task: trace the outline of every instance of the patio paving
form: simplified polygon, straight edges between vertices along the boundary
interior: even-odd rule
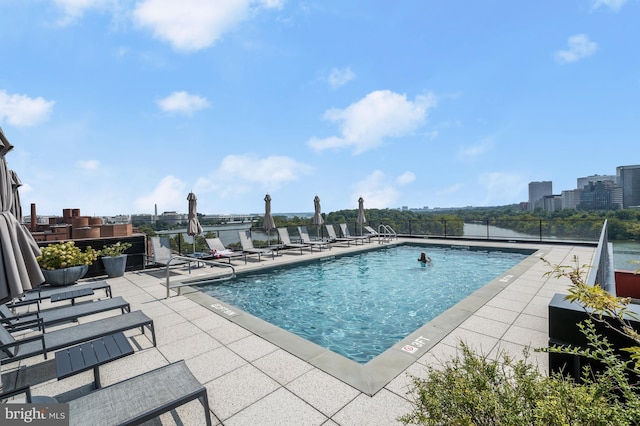
[[[242,326],[242,322],[212,307],[209,300],[191,288],[183,288],[180,296],[172,289],[172,297],[165,298],[166,290],[162,276],[151,270],[128,272],[122,278],[109,279],[114,296],[123,296],[131,305],[132,310],[141,310],[154,320],[158,344],[155,348],[147,335],[138,330],[126,332],[136,351],[134,355],[100,366],[102,385],[106,386],[183,358],[199,381],[207,388],[213,425],[381,425],[400,424],[396,418],[411,411],[407,393],[411,375],[424,376],[427,364],[435,366],[455,355],[460,339],[474,349],[494,357],[501,350],[521,358],[524,346],[545,347],[548,333],[547,306],[555,292],[565,292],[569,281],[543,275],[550,269],[540,260],[542,256],[553,264],[570,265],[575,255],[582,264],[591,262],[595,246],[580,246],[520,243],[516,246],[537,250],[526,261],[461,303],[445,316],[425,325],[421,333],[429,332],[432,338],[409,359],[403,354],[401,371],[381,365],[361,369],[364,375],[375,370],[372,387],[373,392],[363,392],[358,383],[368,377],[355,379],[340,375],[351,370],[324,364],[340,363],[338,356],[318,361],[310,348],[302,348],[301,354],[287,347],[288,341],[280,345],[268,327],[260,333],[255,333]],[[32,387],[32,394],[54,396],[62,403],[91,391],[93,373],[89,371],[62,380],[50,379]],[[234,262],[238,271],[256,270],[271,266],[370,248],[378,245],[374,243],[347,247],[335,246],[330,250],[299,255],[294,252],[259,262]],[[159,418],[163,425],[204,425],[201,405],[195,400]],[[394,242],[458,245],[490,245],[494,247],[515,247],[515,243],[455,241],[432,239],[399,239]],[[1,366],[4,374],[21,366],[43,363],[43,357],[33,357],[27,360]],[[531,352],[531,356],[541,371],[548,372],[547,354]],[[212,272],[210,267],[192,269],[190,277],[202,277]],[[114,311],[79,319],[81,323],[112,315]]]

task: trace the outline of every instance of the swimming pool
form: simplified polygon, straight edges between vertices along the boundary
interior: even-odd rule
[[[455,304],[526,258],[528,254],[513,252],[482,250],[475,251],[431,246],[399,245],[376,250],[274,269],[264,272],[241,276],[234,280],[198,286],[200,291],[361,364],[367,363],[396,343]],[[432,258],[432,265],[424,267],[416,260],[422,250]]]

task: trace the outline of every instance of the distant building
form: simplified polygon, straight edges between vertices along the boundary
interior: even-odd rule
[[[581,199],[581,195],[582,189],[575,189],[573,190],[568,190],[562,191],[561,196],[561,201],[562,209],[576,209],[580,203]]]
[[[552,181],[542,181],[540,182],[529,182],[529,210],[532,211],[538,208],[544,208],[544,197],[552,196]]]
[[[604,182],[606,181],[610,181],[615,184],[618,183],[616,175],[594,175],[592,176],[577,178],[577,189],[582,189],[591,183],[594,183],[600,181]]]
[[[606,180],[602,181],[591,182],[581,189],[580,204],[576,207],[580,210],[613,210],[618,209],[622,206],[614,202],[614,193],[617,187],[614,181]]]
[[[617,180],[618,184],[622,189],[622,196],[623,208],[627,208],[640,207],[640,165],[632,165],[630,166],[619,166],[616,168]]]

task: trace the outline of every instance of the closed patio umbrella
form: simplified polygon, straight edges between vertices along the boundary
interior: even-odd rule
[[[362,235],[362,227],[365,222],[366,224],[366,219],[364,213],[364,209],[363,205],[364,201],[362,197],[361,196],[358,200],[358,215],[356,221],[360,226],[360,235]]]
[[[192,192],[190,192],[187,197],[188,203],[188,223],[187,234],[193,237],[193,252],[195,252],[195,248],[196,236],[202,233],[203,230],[199,222],[197,215],[197,199],[196,195]]]
[[[18,220],[12,212],[21,210],[13,205],[20,202],[14,196],[13,180],[11,172],[7,167],[5,156],[13,147],[9,142],[0,128],[0,303],[5,303],[29,290],[38,286],[44,282],[44,277],[36,259],[40,254],[40,250],[32,235]]]
[[[268,240],[268,245],[270,245],[270,231],[275,228],[275,223],[273,217],[271,213],[271,197],[267,193],[264,199],[265,203],[265,213],[263,223],[263,229],[267,232]]]
[[[320,198],[316,195],[314,199],[314,208],[313,225],[316,225],[318,228],[318,233],[319,235],[320,228],[324,221],[322,217],[321,212]]]

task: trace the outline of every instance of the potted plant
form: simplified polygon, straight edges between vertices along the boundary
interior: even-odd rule
[[[37,259],[47,283],[56,286],[61,286],[73,284],[87,273],[89,265],[93,263],[98,257],[98,252],[89,245],[84,251],[77,247],[73,241],[69,241],[49,245],[41,248],[41,255]]]
[[[118,242],[110,245],[105,245],[99,252],[102,261],[109,278],[111,278],[123,276],[126,268],[127,254],[123,253],[133,245],[127,242],[122,242]]]

